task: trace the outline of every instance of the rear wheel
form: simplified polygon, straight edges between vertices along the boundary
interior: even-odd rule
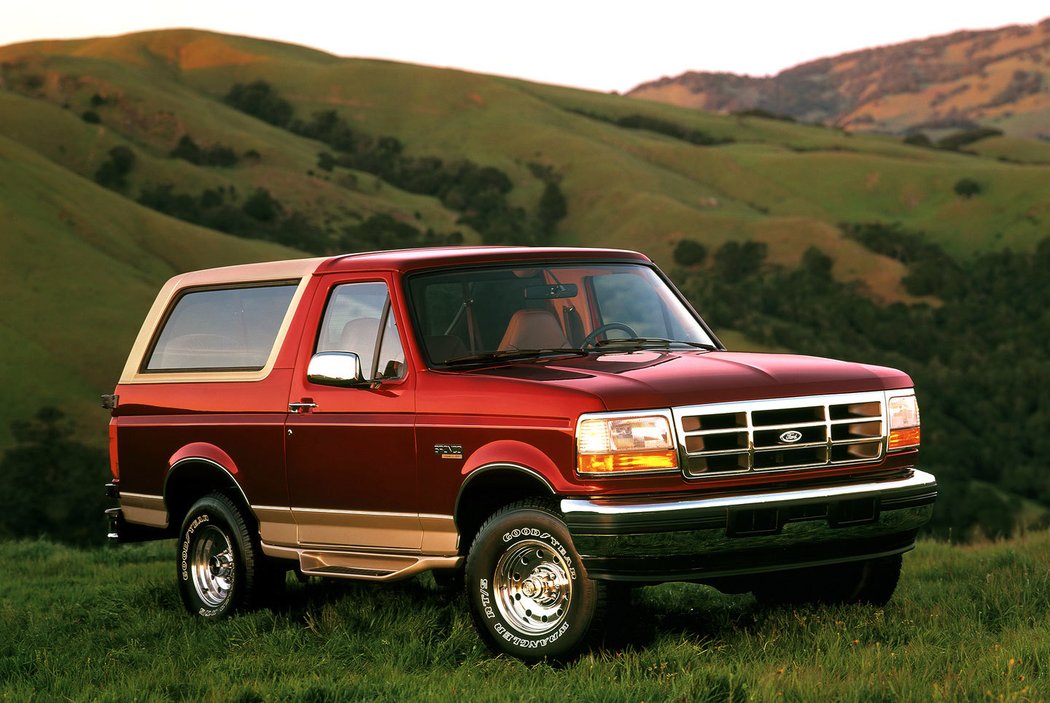
[[[588,644],[603,619],[605,596],[604,585],[588,578],[560,514],[544,501],[525,501],[502,508],[482,526],[469,552],[466,563],[467,592],[475,625],[482,638],[495,653],[506,653],[527,661],[549,659],[562,660],[572,658]]]
[[[223,493],[215,492],[203,497],[192,506],[183,523],[178,544],[177,558],[179,591],[184,605],[190,613],[209,618],[221,618],[254,605],[273,592],[284,579],[284,572],[271,566],[262,553],[258,538],[254,537],[243,509]]]
[[[902,556],[898,555],[836,565],[796,570],[768,575],[754,588],[753,593],[759,602],[770,605],[821,603],[842,604],[860,603],[883,606],[890,600],[898,583],[902,564]]]

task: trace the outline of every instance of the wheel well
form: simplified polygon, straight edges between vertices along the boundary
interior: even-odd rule
[[[486,520],[501,507],[520,500],[535,497],[548,497],[554,494],[552,488],[538,476],[524,470],[508,466],[504,468],[483,469],[479,474],[469,477],[457,500],[455,516],[456,525],[460,535],[459,550],[461,554],[466,554],[479,530]]]
[[[244,508],[246,518],[252,521],[254,530],[254,517],[241,489],[229,472],[208,461],[200,460],[189,460],[178,463],[169,474],[164,485],[164,500],[168,512],[169,530],[177,533],[187,513],[198,499],[212,492],[219,491]]]

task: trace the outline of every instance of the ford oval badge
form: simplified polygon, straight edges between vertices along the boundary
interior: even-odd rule
[[[794,430],[790,430],[784,432],[779,435],[780,442],[789,444],[798,442],[802,437],[801,432]]]

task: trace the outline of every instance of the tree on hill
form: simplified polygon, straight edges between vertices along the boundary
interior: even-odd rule
[[[764,242],[749,241],[741,243],[733,241],[725,243],[715,254],[715,263],[717,273],[726,280],[734,280],[744,278],[757,273],[767,255],[768,247]]]
[[[121,145],[113,148],[109,152],[109,159],[101,164],[95,174],[95,180],[102,186],[115,190],[124,190],[127,186],[127,174],[133,169],[136,159],[135,154],[129,147]]]
[[[954,184],[953,189],[956,194],[964,198],[968,199],[982,192],[982,187],[979,182],[971,178],[962,178]]]
[[[280,98],[268,83],[262,80],[258,80],[248,84],[234,84],[223,100],[232,107],[276,126],[283,128],[288,126],[294,113],[294,109],[288,101]]]
[[[210,166],[229,167],[236,165],[238,159],[234,150],[230,147],[218,144],[214,144],[206,148],[200,147],[189,134],[184,134],[169,155],[173,158],[178,158],[193,164]]]
[[[545,185],[543,193],[539,202],[537,215],[543,232],[552,233],[558,222],[566,216],[568,212],[566,200],[558,184],[549,180]]]
[[[436,197],[448,208],[462,213],[458,222],[474,227],[488,244],[538,244],[550,241],[558,223],[567,213],[567,203],[558,183],[558,176],[549,169],[531,167],[534,175],[544,181],[545,186],[533,221],[523,208],[511,206],[507,196],[515,185],[506,173],[494,167],[480,165],[466,159],[450,163],[435,157],[404,155],[404,145],[395,137],[387,135],[375,137],[355,128],[334,109],[325,109],[313,112],[308,121],[294,118],[294,111],[288,112],[288,120],[281,125],[296,134],[322,142],[335,151],[337,156],[322,152],[318,157],[318,168],[329,173],[337,166],[366,172],[378,176],[377,184],[385,182],[412,193]],[[258,81],[247,86],[240,84],[234,86],[227,97],[228,103],[253,115],[261,114],[253,99],[262,94],[268,101],[281,100],[267,83]]]
[[[242,208],[246,215],[254,219],[263,222],[271,222],[277,219],[283,210],[281,203],[272,196],[269,191],[263,188],[257,188],[246,200]]]
[[[693,266],[702,264],[706,259],[708,252],[706,247],[701,243],[695,240],[689,239],[681,239],[676,246],[673,255],[675,263],[681,266]]]

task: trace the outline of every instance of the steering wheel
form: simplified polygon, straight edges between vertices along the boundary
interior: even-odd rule
[[[594,344],[599,336],[611,330],[617,329],[626,332],[630,338],[639,336],[634,329],[625,324],[617,322],[613,322],[602,325],[595,329],[584,338],[581,343],[581,348],[585,349],[589,346]]]

